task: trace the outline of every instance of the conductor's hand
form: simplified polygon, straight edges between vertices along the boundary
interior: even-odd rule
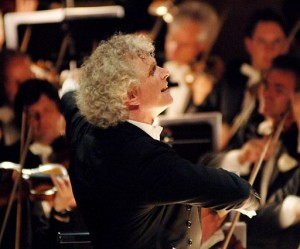
[[[247,213],[243,211],[253,211],[257,210],[260,206],[260,198],[257,192],[252,188],[251,187],[249,198],[244,201],[241,203],[240,207],[238,207],[237,211],[239,211],[247,215]],[[248,215],[248,216],[252,216],[250,215]]]
[[[213,88],[214,84],[214,77],[208,74],[202,73],[201,74],[197,74],[194,81],[192,85],[193,99],[193,103],[197,106],[202,104],[206,98],[211,92]]]

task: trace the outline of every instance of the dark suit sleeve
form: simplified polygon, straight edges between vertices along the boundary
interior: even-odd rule
[[[76,105],[75,96],[75,92],[71,91],[73,92],[68,92],[65,94],[63,96],[61,100],[61,105],[62,111],[65,117],[67,122],[69,122],[72,118],[75,113],[78,112],[78,109]]]
[[[61,100],[61,106],[62,112],[66,120],[67,125],[66,130],[66,135],[70,142],[71,136],[74,140],[74,136],[77,140],[78,139],[81,133],[79,133],[80,130],[84,130],[89,124],[81,114],[76,104],[75,95],[75,91],[71,91],[73,92],[68,92],[64,94]]]
[[[161,204],[166,204],[182,202],[218,209],[230,209],[243,208],[246,210],[253,210],[258,208],[259,202],[255,192],[248,182],[233,173],[224,170],[202,165],[195,165],[180,157],[170,148],[166,145],[162,146],[160,142],[156,141],[148,142],[140,142],[145,143],[152,144],[152,148],[148,150],[147,157],[140,148],[144,147],[135,142],[127,145],[133,149],[126,151],[127,157],[136,159],[143,158],[142,163],[132,161],[131,165],[143,165],[136,168],[135,174],[140,176],[136,179],[142,181],[135,183],[143,187],[144,193],[141,193],[144,199],[148,204],[155,201]]]
[[[300,167],[294,174],[293,176],[287,183],[284,187],[280,189],[272,196],[270,198],[266,206],[265,206],[259,210],[258,211],[258,215],[253,219],[253,223],[257,226],[257,224],[268,224],[268,228],[272,233],[276,230],[280,230],[281,228],[279,221],[279,215],[284,199],[290,195],[295,195],[299,197],[300,197]]]

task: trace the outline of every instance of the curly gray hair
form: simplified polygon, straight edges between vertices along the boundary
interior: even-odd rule
[[[154,57],[154,47],[151,40],[147,36],[140,34],[115,34],[110,39],[101,42],[92,55],[82,64],[79,81],[80,87],[77,93],[76,98],[77,104],[80,111],[88,121],[97,126],[103,128],[114,126],[128,119],[128,110],[126,104],[128,97],[128,92],[141,83],[141,75],[135,67],[135,59],[142,59],[148,56]]]

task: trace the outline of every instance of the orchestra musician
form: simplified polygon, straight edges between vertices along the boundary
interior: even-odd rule
[[[300,244],[299,232],[300,226],[300,169],[299,167],[292,177],[283,188],[279,189],[270,199],[265,207],[259,211],[254,224],[249,223],[248,228],[251,229],[250,241],[252,241],[251,248],[255,249],[262,248],[294,249],[298,249]],[[259,239],[255,241],[254,237]],[[264,246],[268,244],[268,247]]]
[[[2,132],[0,143],[0,162],[2,159],[3,152],[2,148],[6,146],[10,146],[20,139],[19,131],[15,124],[14,117],[14,112],[13,107],[16,94],[20,86],[25,80],[33,78],[33,74],[31,70],[31,60],[28,55],[17,51],[9,50],[4,50],[0,52],[0,129]]]
[[[261,197],[261,208],[258,210],[263,210],[264,206],[268,201],[271,195],[284,186],[298,168],[300,158],[297,149],[297,143],[298,131],[296,123],[292,116],[291,102],[296,92],[299,91],[300,83],[299,73],[300,65],[300,59],[296,57],[285,55],[281,55],[274,59],[271,67],[267,72],[258,92],[258,96],[259,103],[258,110],[261,117],[261,122],[258,126],[256,120],[252,121],[251,117],[257,117],[258,115],[254,109],[247,124],[238,131],[239,144],[235,144],[233,149],[209,155],[203,156],[200,161],[215,166],[221,167],[231,171],[238,172],[247,179],[250,177],[252,167],[258,161],[263,150],[267,143],[269,134],[274,131],[285,115],[287,115],[285,122],[284,128],[277,142],[271,145],[263,159],[263,163],[254,183],[254,187],[258,190]],[[261,243],[259,234],[256,233],[256,217],[249,219],[242,217],[247,224],[251,224],[251,228],[247,229],[247,248],[253,248],[250,246]],[[276,247],[268,247],[268,244],[273,242],[266,240],[264,247],[261,245],[256,248],[278,248]],[[289,215],[289,212],[284,215]]]
[[[24,166],[26,168],[38,168],[39,165],[49,165],[49,180],[45,182],[44,178],[39,179],[37,178],[26,180],[29,186],[28,188],[34,187],[34,192],[30,190],[25,195],[24,203],[28,203],[24,208],[29,210],[23,221],[22,248],[31,248],[35,249],[42,248],[53,249],[58,247],[56,240],[58,231],[87,231],[84,224],[76,208],[76,204],[68,176],[63,175],[61,176],[51,171],[51,164],[59,164],[68,167],[69,161],[69,151],[67,142],[65,138],[65,122],[60,110],[60,101],[57,89],[50,83],[44,80],[35,79],[31,79],[24,82],[17,93],[14,106],[15,112],[16,122],[20,128],[24,109],[27,119],[27,125],[31,127],[32,133],[32,141],[29,146]],[[19,159],[20,142],[9,147],[6,147],[3,160],[18,163]],[[15,229],[11,229],[13,223],[15,213],[12,213],[6,237],[4,237],[4,243],[1,248],[8,248],[10,243],[14,243],[14,239],[9,239],[8,235],[12,237]],[[50,196],[46,195],[48,189],[55,187],[56,191]],[[27,236],[33,240],[23,241]],[[25,230],[32,231],[32,234],[26,234]],[[1,207],[1,212],[6,208]],[[26,223],[30,229],[26,228]]]
[[[214,8],[210,4],[199,1],[184,1],[168,10],[171,18],[167,23],[167,32],[165,37],[164,50],[164,57],[158,54],[157,59],[159,64],[169,70],[170,74],[170,81],[178,85],[170,88],[171,93],[175,100],[173,104],[166,110],[165,114],[171,116],[187,112],[210,111],[217,109],[217,101],[216,97],[213,93],[214,85],[220,78],[224,69],[222,60],[218,57],[214,57],[208,54],[217,36],[220,26],[220,19]]]
[[[299,110],[300,97],[299,93],[300,79],[300,58],[298,57],[291,61],[291,65],[286,67],[286,77],[290,77],[290,81],[293,81],[297,83],[296,91],[290,95],[290,106],[293,117],[294,124],[293,125],[297,132],[292,133],[286,138],[285,144],[291,143],[289,147],[293,146],[295,160],[291,160],[286,158],[278,164],[279,170],[279,177],[282,171],[289,172],[293,172],[287,183],[276,191],[269,199],[266,205],[258,211],[258,216],[254,219],[248,222],[248,241],[249,248],[274,248],[297,249],[300,243],[299,234],[299,225],[300,219],[299,212],[300,208],[299,185],[299,152],[299,130],[300,126],[299,119]],[[273,175],[276,171],[275,168]],[[286,89],[282,89],[284,92]],[[295,142],[296,139],[298,143]]]
[[[241,59],[237,59],[226,65],[226,71],[219,84],[220,88],[219,92],[220,108],[223,118],[223,124],[221,148],[226,148],[231,139],[233,139],[238,129],[248,121],[250,115],[256,104],[256,86],[260,81],[263,73],[270,68],[273,59],[279,55],[284,54],[288,51],[287,32],[286,24],[284,18],[276,11],[269,8],[256,11],[250,18],[247,25],[244,43],[249,56],[247,60]]]

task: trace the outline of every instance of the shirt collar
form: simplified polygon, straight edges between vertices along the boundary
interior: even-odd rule
[[[39,156],[40,157],[43,164],[49,163],[48,158],[49,160],[49,157],[52,153],[53,151],[51,147],[52,146],[42,144],[37,142],[35,142],[29,146],[29,150],[35,155]]]
[[[156,140],[160,140],[160,135],[163,129],[164,128],[158,125],[156,126],[140,122],[131,120],[126,120],[130,123],[136,126],[145,132],[154,139]]]
[[[261,81],[262,77],[261,71],[254,68],[253,66],[246,63],[243,63],[241,66],[240,70],[241,74],[242,74],[248,77],[250,79],[247,82],[247,87],[251,87],[257,84]]]

